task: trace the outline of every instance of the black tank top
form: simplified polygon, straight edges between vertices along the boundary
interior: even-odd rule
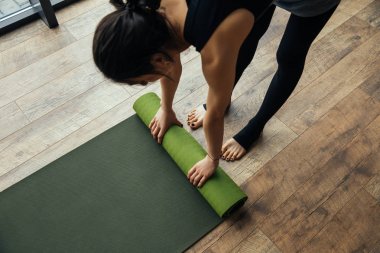
[[[272,4],[273,0],[186,0],[188,7],[188,12],[185,20],[184,31],[184,36],[186,41],[195,47],[198,52],[200,52],[218,26],[230,13],[239,8],[245,8],[252,12],[255,17],[255,21],[257,21],[267,8]]]

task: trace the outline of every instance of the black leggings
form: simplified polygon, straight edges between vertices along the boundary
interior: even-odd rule
[[[278,68],[271,82],[259,111],[257,113],[240,132],[233,137],[237,142],[247,150],[260,135],[265,125],[270,119],[280,108],[285,102],[295,88],[300,78],[304,68],[306,56],[313,41],[322,29],[337,7],[334,7],[326,13],[312,17],[301,17],[291,14],[276,54],[278,66]],[[255,53],[258,42],[269,26],[275,7],[271,6],[256,24],[241,47],[237,61],[235,86],[246,67],[249,65]]]

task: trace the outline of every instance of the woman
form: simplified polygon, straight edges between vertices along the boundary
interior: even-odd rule
[[[188,115],[188,123],[193,130],[203,125],[208,149],[207,156],[192,167],[187,176],[193,185],[201,187],[214,172],[219,163],[219,157],[231,161],[241,158],[260,135],[265,125],[291,94],[299,80],[303,70],[306,56],[311,44],[337,7],[339,0],[278,0],[273,3],[292,12],[277,52],[278,69],[275,73],[261,107],[257,113],[240,132],[223,144],[224,115],[230,105],[233,88],[254,56],[258,42],[269,26],[275,7],[270,0],[129,0],[126,4],[120,0],[111,0],[118,10],[103,18],[98,25],[94,36],[93,47],[93,54],[96,65],[108,77],[118,82],[144,85],[157,80],[161,81],[162,96],[161,107],[149,125],[153,136],[160,144],[167,129],[173,124],[181,125],[172,108],[173,98],[179,82],[182,69],[179,54],[193,44],[201,55],[202,70],[209,87],[206,105],[197,108]]]

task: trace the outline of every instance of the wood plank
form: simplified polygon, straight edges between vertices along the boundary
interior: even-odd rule
[[[20,129],[27,125],[29,122],[27,118],[20,109],[17,105],[17,104],[13,102],[1,108],[0,109],[0,140]]]
[[[2,164],[0,171],[0,175],[3,175],[31,158],[86,124],[106,111],[127,99],[129,95],[123,88],[104,82],[84,93],[53,111],[40,118],[17,132],[0,141],[0,164]]]
[[[276,115],[282,121],[294,131],[299,134],[303,132],[330,109],[353,90],[360,85],[369,77],[379,69],[380,65],[380,50],[377,45],[380,38],[380,33],[372,37],[330,69],[324,74],[313,82],[300,92],[288,100]],[[363,64],[357,64],[357,62],[363,62]]]
[[[357,17],[369,23],[371,26],[378,27],[380,26],[380,1],[376,0],[371,3],[365,8],[355,15]]]
[[[380,201],[380,173],[378,173],[369,181],[365,188],[367,192],[371,194],[377,201]]]
[[[355,17],[351,17],[341,25],[313,44],[309,52],[307,57],[304,71],[300,80],[293,94],[293,96],[299,92],[344,58],[352,52],[352,51],[365,42],[375,34],[378,31],[366,22]]]
[[[54,80],[27,94],[16,101],[29,120],[33,121],[62,105],[77,96],[96,86],[98,84],[104,81],[104,76],[97,70],[95,65],[91,59],[90,61],[82,65]]]
[[[304,249],[304,252],[332,252],[330,253],[337,252],[368,252],[361,249],[355,249],[355,248],[352,242],[355,241],[340,224],[338,221],[332,220],[329,224],[329,229],[325,232],[328,233],[328,237],[324,238],[323,242],[321,241],[313,240],[308,248]],[[336,243],[340,243],[342,247],[337,247]]]
[[[58,142],[52,143],[45,149],[40,152],[35,152],[35,155],[21,163],[16,167],[4,174],[0,176],[0,192],[4,190],[42,168],[51,162],[55,160],[103,132],[124,120],[133,114],[132,103],[143,93],[139,93],[114,106],[112,105],[103,109],[103,112],[100,112],[98,117],[93,114],[88,123],[81,124],[81,127],[77,127],[73,126],[68,130],[66,136],[63,132],[61,138],[57,138]],[[92,108],[94,104],[90,97],[95,95],[87,95],[88,99],[83,96],[72,102],[72,105],[65,105],[66,109],[59,109],[62,111],[69,110],[75,110],[75,107],[80,105],[81,101],[86,103],[86,100],[90,101]],[[44,116],[46,120],[41,120],[40,124],[46,123],[47,127],[55,123],[48,121],[52,116],[57,121],[57,117],[54,112]],[[45,134],[42,129],[38,129],[38,125],[36,130],[31,129],[29,135],[36,135],[35,139]],[[149,86],[145,92],[153,91],[160,94],[159,86]],[[123,90],[112,86],[108,88],[116,91],[123,94]],[[99,87],[99,88],[105,96],[104,88]],[[68,112],[66,116],[69,117],[73,113]],[[84,104],[82,109],[87,108]],[[59,119],[64,124],[64,117],[63,120]],[[101,109],[105,105],[100,105]],[[104,102],[107,106],[107,101]],[[36,125],[36,122],[31,123]],[[109,85],[109,83],[103,85]],[[52,128],[56,128],[54,125]],[[59,129],[55,131],[60,131]]]
[[[365,184],[377,173],[375,163],[376,159],[380,159],[380,155],[373,155],[379,148],[380,138],[380,134],[372,131],[373,125],[368,128],[370,136],[365,132],[359,136],[343,150],[332,158],[323,167],[319,168],[317,173],[301,187],[260,225],[263,232],[284,252],[295,252],[301,250],[332,218],[356,193],[360,191]],[[363,148],[368,140],[369,138],[374,145],[373,149]]]
[[[56,11],[56,16],[58,20],[58,21],[61,25],[68,21],[84,14],[103,4],[104,4],[104,0],[81,0],[72,3],[64,8],[60,9],[61,10]]]
[[[340,6],[338,6],[338,7],[330,18],[329,20],[323,29],[322,29],[313,43],[315,44],[317,41],[321,39],[325,36],[332,32],[340,26],[345,22],[351,18],[352,16],[340,10]],[[311,47],[311,50],[313,50],[313,47]]]
[[[116,9],[109,3],[105,3],[81,15],[69,20],[62,25],[64,27],[78,40],[90,34],[93,34],[97,25],[102,18]]]
[[[191,46],[190,47],[181,53],[180,57],[182,66],[185,66],[186,63],[190,61],[196,57],[200,56],[200,54],[196,51],[195,47]]]
[[[231,252],[236,253],[281,253],[281,252],[270,240],[264,233],[258,229],[251,233],[242,243],[241,243]]]
[[[372,75],[372,76],[367,79],[360,85],[360,89],[367,93],[370,96],[378,101],[380,101],[380,72],[378,71]]]
[[[14,73],[4,78],[0,79],[0,107],[5,105],[15,100],[41,86],[59,77],[69,71],[70,71],[91,59],[92,55],[90,45],[92,40],[92,36],[88,36],[46,57],[39,60],[33,64],[29,65],[21,70]],[[11,57],[10,60],[14,58]]]
[[[236,183],[240,185],[244,183],[252,176],[256,173],[268,162],[274,157],[278,154],[288,145],[294,140],[298,137],[295,133],[280,121],[273,117],[266,127],[266,130],[264,130],[263,136],[257,143],[254,147],[247,155],[246,159],[241,162],[241,164],[237,164],[232,167],[230,174]]]
[[[380,204],[369,194],[366,191],[362,190],[353,198],[349,202],[334,218],[332,222],[327,225],[311,242],[304,250],[304,252],[325,252],[329,251],[340,252],[368,252],[375,247],[380,237]],[[340,231],[337,236],[336,231]]]
[[[27,66],[61,49],[74,42],[75,38],[63,27],[58,28],[49,30],[43,33],[33,37],[6,50],[0,53],[0,65],[2,66],[0,69],[0,79]]]
[[[377,241],[375,246],[373,247],[369,253],[376,253],[380,252],[380,240],[378,241]]]
[[[0,36],[0,52],[2,52],[11,48],[15,46],[36,36],[40,36],[44,32],[48,31],[48,27],[46,26],[42,20],[36,20],[19,28],[16,30],[12,31]]]
[[[371,3],[374,1],[378,1],[376,0],[342,0],[339,5],[339,7],[340,9],[348,14],[352,15],[352,16],[356,14],[366,7]]]
[[[380,103],[361,91],[360,89],[355,89],[354,91],[336,105],[336,109],[340,111],[344,116],[347,121],[354,127],[349,130],[353,133],[362,131],[367,125],[377,118],[380,114]],[[371,147],[368,144],[363,146]]]

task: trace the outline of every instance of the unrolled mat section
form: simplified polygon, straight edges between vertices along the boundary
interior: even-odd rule
[[[220,170],[200,189],[193,187],[184,174],[199,159],[203,159],[204,151],[184,129],[172,127],[166,135],[162,146],[155,142],[145,124],[152,118],[159,105],[159,98],[154,94],[146,94],[136,102],[135,107],[144,124],[136,114],[58,159],[16,184],[0,193],[0,253],[25,252],[82,252],[180,252],[185,250],[220,223],[224,215],[243,203],[246,198],[245,194]]]

